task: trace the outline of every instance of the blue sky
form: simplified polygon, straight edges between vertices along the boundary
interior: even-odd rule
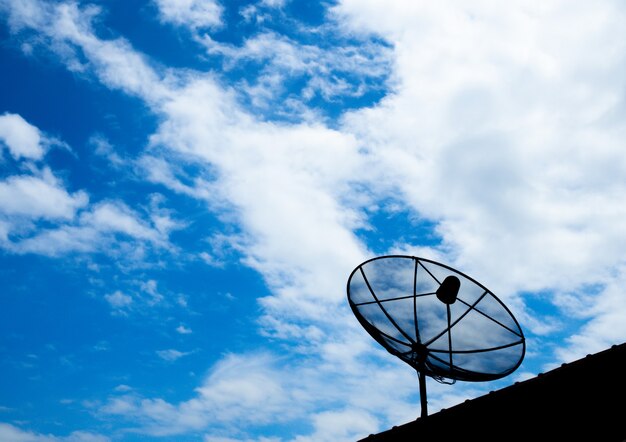
[[[0,0],[0,275],[0,441],[72,442],[133,441],[351,441],[413,419],[420,413],[417,379],[411,368],[385,352],[361,328],[348,307],[345,290],[351,269],[374,256],[397,253],[423,257],[453,266],[484,284],[509,306],[527,335],[527,356],[518,371],[493,383],[429,384],[429,408],[432,412],[625,341],[626,218],[626,63],[625,6],[620,2],[444,2],[349,0],[332,2],[180,0],[84,1]]]

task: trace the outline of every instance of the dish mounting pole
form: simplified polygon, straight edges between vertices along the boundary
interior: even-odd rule
[[[420,393],[421,413],[421,418],[425,418],[428,414],[427,407],[426,382],[426,376],[422,373],[418,371],[419,389]]]

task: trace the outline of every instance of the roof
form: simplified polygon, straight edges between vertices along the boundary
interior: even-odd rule
[[[585,357],[529,379],[465,402],[417,420],[365,438],[363,442],[454,440],[515,440],[560,440],[626,441],[626,342]]]

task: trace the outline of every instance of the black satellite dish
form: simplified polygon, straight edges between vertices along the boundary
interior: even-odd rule
[[[525,354],[525,338],[517,321],[510,311],[492,292],[470,277],[446,265],[413,256],[391,255],[373,258],[359,265],[350,275],[347,286],[348,299],[352,310],[361,324],[375,340],[391,353],[413,367],[418,372],[422,417],[427,416],[426,375],[442,383],[489,381],[507,376],[519,367]]]

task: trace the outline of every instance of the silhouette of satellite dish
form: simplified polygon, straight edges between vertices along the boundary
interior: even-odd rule
[[[525,339],[518,322],[508,308],[488,289],[470,277],[446,265],[413,256],[392,255],[373,258],[355,268],[348,279],[347,292],[350,306],[357,319],[370,335],[389,352],[413,367],[418,373],[422,417],[427,416],[426,384],[425,375],[439,382],[452,384],[458,380],[474,382],[495,380],[509,375],[519,367],[525,355]]]

